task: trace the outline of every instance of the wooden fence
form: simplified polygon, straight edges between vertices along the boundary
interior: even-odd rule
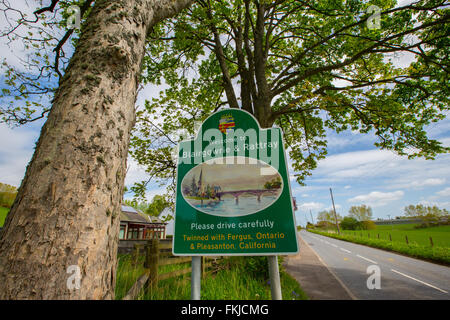
[[[167,273],[159,274],[158,270],[159,266],[181,264],[191,262],[192,257],[185,257],[187,256],[177,257],[172,255],[172,243],[160,242],[159,239],[151,239],[145,244],[135,244],[132,254],[132,264],[137,265],[139,262],[139,257],[145,253],[144,271],[122,299],[125,300],[134,300],[143,289],[147,292],[153,287],[157,286],[158,282],[167,279],[181,276],[192,272],[191,266]],[[208,257],[202,257],[202,276],[204,277],[207,273],[209,268],[220,258]]]

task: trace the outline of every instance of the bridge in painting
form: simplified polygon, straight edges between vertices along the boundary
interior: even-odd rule
[[[239,196],[246,194],[255,195],[257,198],[258,202],[261,201],[261,197],[265,194],[269,194],[271,195],[275,194],[280,190],[278,189],[248,189],[250,190],[245,190],[225,191],[220,191],[216,193],[216,195],[220,201],[222,197],[226,195],[231,195],[235,197],[236,203],[240,202],[239,201]]]

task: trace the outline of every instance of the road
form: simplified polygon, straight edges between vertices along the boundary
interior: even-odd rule
[[[391,300],[417,299],[426,300],[450,300],[450,268],[378,249],[339,240],[315,234],[302,230],[299,235],[327,266],[330,270],[347,289],[355,299],[368,300],[375,300],[380,299]],[[369,289],[367,283],[372,287],[376,285],[376,272],[378,266],[380,277],[380,289],[375,288]]]

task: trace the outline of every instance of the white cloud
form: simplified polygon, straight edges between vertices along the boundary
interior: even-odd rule
[[[319,162],[317,171],[321,174],[325,175],[330,178],[337,180],[370,176],[377,175],[381,168],[386,168],[387,163],[393,163],[398,157],[392,152],[384,150],[370,150],[368,151],[364,151],[348,152],[330,156]]]
[[[444,189],[438,192],[437,191],[437,195],[441,196],[442,197],[450,197],[450,187],[448,187]]]
[[[150,189],[146,191],[145,195],[148,202],[151,202],[154,196],[157,195],[161,195],[166,193],[166,188],[164,187],[160,187],[155,189]]]
[[[450,206],[450,201],[436,201],[423,200],[419,201],[419,203],[425,206],[436,206],[440,208],[444,208]]]
[[[406,178],[403,177],[396,179],[400,182],[396,183],[392,183],[389,188],[394,189],[408,189],[412,188],[417,189],[422,189],[428,187],[436,186],[440,185],[445,184],[446,180],[445,178],[430,178],[422,180],[413,180]]]
[[[328,211],[331,210],[336,209],[337,212],[343,208],[340,204],[335,204],[335,205],[334,209],[332,205],[326,208],[324,209]]]
[[[398,200],[402,198],[404,194],[404,192],[400,190],[392,192],[384,192],[374,191],[367,194],[361,195],[348,199],[348,202],[366,204],[375,207],[383,206],[393,201]]]
[[[315,183],[328,184],[337,184],[341,183],[345,186],[353,185],[353,183],[358,184],[362,181],[368,182],[378,180],[377,182],[380,187],[392,190],[405,189],[419,189],[441,185],[450,179],[450,166],[447,165],[450,158],[450,154],[442,154],[437,156],[435,160],[426,160],[422,158],[409,159],[404,156],[400,156],[391,151],[374,149],[373,150],[355,151],[336,154],[330,156],[323,160],[319,161],[317,169],[314,170],[312,179]],[[446,143],[449,138],[443,138],[439,140]]]
[[[129,156],[127,160],[127,173],[125,179],[125,185],[128,186],[132,186],[134,183],[143,181],[149,179],[149,175],[145,172],[145,168],[144,167],[139,165],[136,160]]]
[[[25,128],[23,127],[12,129],[4,124],[0,124],[0,135],[1,139],[0,152],[0,164],[1,182],[16,186],[19,186],[24,176],[26,167],[33,154],[33,150],[34,142],[38,139],[39,131],[30,130],[30,128]]]
[[[303,204],[297,203],[298,208],[303,211],[315,210],[319,210],[323,208],[324,206],[324,204],[316,202],[309,202],[305,203],[301,203]]]
[[[415,186],[419,187],[426,186],[432,186],[441,185],[445,183],[446,179],[444,177],[443,179],[437,178],[432,178],[422,181],[416,181],[412,182],[412,185]]]

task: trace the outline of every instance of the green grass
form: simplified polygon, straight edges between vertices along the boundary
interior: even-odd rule
[[[212,273],[208,273],[201,283],[201,300],[271,300],[270,285],[266,276],[247,270],[248,264],[245,257],[232,257],[227,259],[222,260],[217,267],[217,272]],[[153,288],[147,296],[142,291],[137,299],[144,300],[169,300],[190,299],[190,274],[179,277],[165,280],[159,282],[157,287]],[[116,288],[116,299],[121,299],[131,287],[143,271],[142,263],[137,266],[132,266],[129,256],[121,256],[119,260]],[[283,299],[288,300],[306,300],[307,296],[302,290],[296,280],[286,273],[281,268],[280,273]],[[159,270],[160,273],[172,271],[176,269],[182,269],[190,264],[178,265],[167,266]],[[171,270],[166,268],[171,266]]]
[[[9,208],[1,207],[0,208],[0,227],[3,227],[4,222],[8,213],[10,209]]]
[[[450,248],[450,225],[425,228],[417,229],[413,227],[418,224],[407,224],[403,225],[380,225],[374,230],[354,231],[344,230],[341,232],[344,234],[367,238],[369,237],[378,239],[378,234],[380,239],[390,240],[390,234],[393,242],[406,243],[406,235],[408,238],[408,242],[414,244],[425,246],[431,246],[430,238],[431,236],[435,246],[447,247]]]
[[[408,225],[388,226],[379,226],[374,230],[370,230],[352,231],[344,230],[341,235],[334,233],[323,232],[316,230],[308,230],[310,231],[334,238],[400,253],[410,256],[444,264],[450,265],[450,226],[442,226],[419,229],[415,229],[413,224]],[[432,247],[429,239],[430,235],[433,239],[434,245]],[[406,242],[405,235],[408,235],[408,245]],[[392,241],[390,241],[389,234],[391,235]],[[380,236],[378,240],[378,233]]]

